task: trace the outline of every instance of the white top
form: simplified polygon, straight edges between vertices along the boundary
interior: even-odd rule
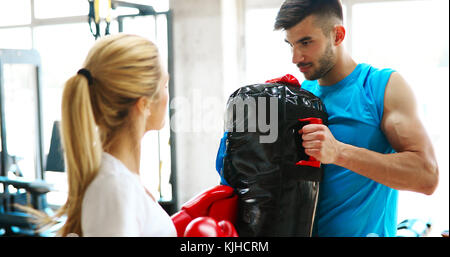
[[[171,219],[164,209],[147,194],[144,187],[141,183],[138,175],[132,172],[120,161],[111,155],[104,152],[102,158],[101,165],[97,176],[88,187],[85,193],[82,204],[82,216],[81,223],[83,236],[147,236],[151,237],[155,236],[162,237],[176,236],[176,229]]]

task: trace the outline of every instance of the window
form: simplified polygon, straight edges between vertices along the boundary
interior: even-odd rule
[[[36,66],[27,64],[3,64],[3,82],[5,125],[7,148],[7,152],[13,159],[9,170],[10,172],[6,174],[9,178],[12,173],[19,174],[24,178],[32,180],[36,178],[36,173],[38,164],[37,155],[37,146],[38,138],[37,107]]]
[[[274,31],[273,28],[278,9],[254,9],[246,11],[245,18],[246,23],[245,25],[246,37],[245,41],[246,49],[246,76],[244,84],[249,84],[260,83],[273,78],[280,77],[288,73],[292,74],[299,79],[303,79],[303,75],[299,71],[295,65],[291,63],[292,58],[289,46],[284,41],[285,36],[283,31]]]
[[[31,24],[31,5],[29,0],[16,0],[12,1],[0,1],[0,26],[16,25]]]
[[[449,206],[449,179],[448,175],[449,165],[449,102],[448,98],[449,72],[448,60],[449,36],[448,14],[449,2],[442,0],[433,0],[429,1],[385,1],[378,3],[371,3],[357,4],[353,6],[352,41],[353,57],[359,62],[366,62],[378,67],[391,67],[398,71],[408,82],[414,91],[418,106],[419,115],[432,141],[440,170],[440,179],[438,188],[432,196],[427,196],[411,192],[400,191],[399,196],[398,216],[399,222],[408,218],[419,218],[425,221],[431,221],[433,225],[433,233],[439,233],[448,228]]]
[[[27,27],[22,27],[18,28],[14,28],[0,29],[0,48],[7,49],[31,49],[32,47],[32,37],[31,28]]]
[[[72,24],[40,26],[34,29],[34,45],[41,55],[43,74],[42,84],[44,85],[42,90],[43,92],[42,97],[44,137],[44,152],[48,152],[50,144],[50,138],[52,131],[53,121],[60,120],[61,114],[60,110],[62,93],[64,84],[67,79],[75,74],[78,69],[80,69],[90,47],[95,41],[86,23],[76,23]]]
[[[89,11],[89,4],[87,0],[72,0],[68,1],[52,0],[34,0],[34,13],[35,17],[39,19],[52,18],[74,16],[84,16],[88,15]]]

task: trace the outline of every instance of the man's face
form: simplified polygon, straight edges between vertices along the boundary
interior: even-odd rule
[[[336,59],[330,34],[325,36],[321,28],[314,23],[315,16],[309,16],[290,29],[286,30],[286,37],[285,41],[291,46],[293,55],[292,62],[297,65],[307,80],[317,80],[325,76],[334,66],[336,62]]]

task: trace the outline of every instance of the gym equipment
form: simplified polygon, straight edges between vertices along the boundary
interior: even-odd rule
[[[241,87],[230,96],[227,105],[225,124],[225,134],[221,147],[223,152],[218,154],[217,167],[223,183],[231,186],[238,195],[238,212],[235,226],[240,236],[311,236],[318,196],[320,182],[323,176],[323,169],[318,161],[305,154],[301,136],[298,132],[304,125],[311,123],[322,123],[327,126],[328,116],[325,107],[319,98],[307,91],[302,89],[295,77],[288,75],[264,83]],[[269,136],[274,131],[267,131],[268,126],[277,133],[274,142],[262,142],[263,136]],[[267,121],[277,125],[267,126]]]
[[[4,231],[4,235],[40,235],[34,232],[35,225],[30,222],[31,216],[16,208],[16,204],[30,206],[41,211],[49,212],[45,195],[52,188],[44,181],[43,170],[41,111],[40,73],[41,69],[40,58],[38,52],[34,50],[22,50],[0,49],[0,132],[1,136],[0,189],[0,231]]]
[[[125,17],[130,17],[148,15],[156,15],[157,13],[152,6],[141,4],[123,1],[109,0],[88,0],[89,4],[89,8],[88,21],[90,30],[92,34],[96,40],[102,36],[100,30],[100,25],[102,21],[106,22],[104,35],[110,35],[110,24],[113,19],[112,14],[112,10],[120,7],[124,7],[136,9],[138,12],[138,14],[126,15],[120,15],[116,17],[119,23],[119,30],[122,31],[122,19]],[[91,27],[93,22],[95,26],[95,30]]]
[[[47,156],[45,168],[46,171],[63,172],[65,171],[64,154],[61,141],[60,128],[60,121],[54,121],[52,131],[51,141],[48,155]]]

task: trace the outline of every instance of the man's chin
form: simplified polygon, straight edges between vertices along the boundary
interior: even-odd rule
[[[302,71],[300,68],[299,70],[303,75],[306,80],[316,80],[314,74],[315,76],[313,69],[312,71],[312,67],[306,71]]]
[[[307,80],[314,81],[312,80],[316,80],[319,79],[315,76],[313,75],[315,74],[308,73],[303,73],[305,79]]]

